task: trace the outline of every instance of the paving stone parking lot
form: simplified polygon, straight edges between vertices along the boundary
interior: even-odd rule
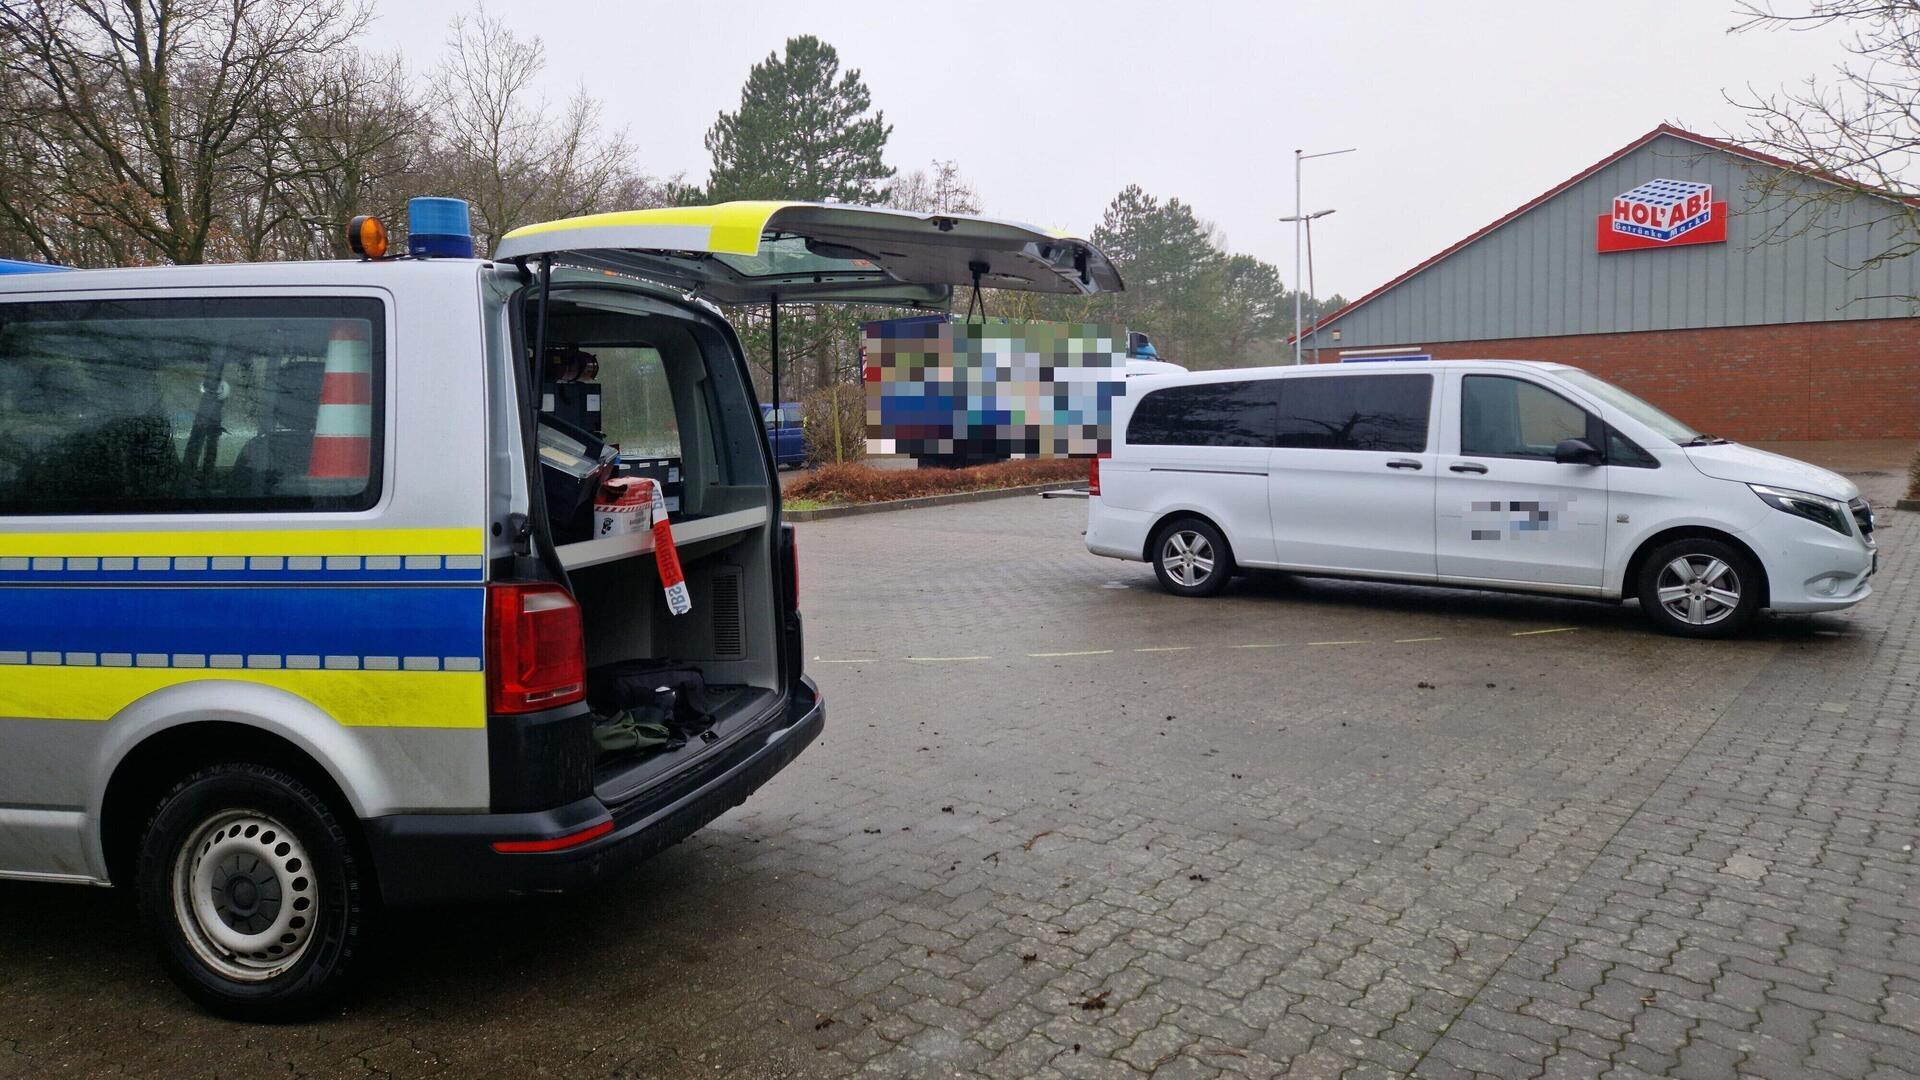
[[[299,1027],[245,1028],[201,1016],[165,985],[116,893],[0,884],[0,1077],[63,1075],[1135,1076],[1640,1076],[1887,1077],[1920,1075],[1920,738],[1910,726],[1920,668],[1917,516],[1883,511],[1885,561],[1874,598],[1844,616],[1770,619],[1744,640],[1698,644],[1654,636],[1633,610],[1566,601],[1323,581],[1250,581],[1209,602],[1160,595],[1146,567],[1092,558],[1079,544],[1085,504],[1025,498],[801,525],[812,668],[830,701],[828,734],[751,802],[625,879],[582,897],[392,917],[380,973],[342,1015]]]

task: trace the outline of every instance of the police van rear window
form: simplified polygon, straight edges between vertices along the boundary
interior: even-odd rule
[[[200,297],[0,303],[0,515],[312,511],[365,510],[378,500],[384,425],[385,321],[381,301],[356,297],[272,298]]]

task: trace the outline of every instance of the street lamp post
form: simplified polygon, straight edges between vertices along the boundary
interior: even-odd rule
[[[1319,318],[1318,299],[1313,270],[1313,257],[1311,237],[1311,222],[1316,218],[1323,217],[1334,212],[1334,209],[1330,208],[1310,215],[1305,223],[1308,294],[1314,296],[1316,301],[1315,321],[1311,332],[1315,333],[1315,362],[1319,362],[1318,322]]]
[[[1302,275],[1302,226],[1306,219],[1302,211],[1302,195],[1301,191],[1302,165],[1304,160],[1353,152],[1358,148],[1348,148],[1339,150],[1308,154],[1299,149],[1295,149],[1295,175],[1296,199],[1295,216],[1281,220],[1295,223],[1296,270],[1295,275],[1295,365],[1301,364],[1301,342],[1302,302],[1300,290]]]
[[[1306,270],[1307,292],[1317,296],[1312,284],[1313,280],[1311,238],[1311,221],[1336,212],[1330,208],[1303,215],[1296,215],[1279,219],[1283,223],[1296,223],[1296,230],[1304,226],[1306,238]],[[1301,292],[1296,278],[1295,321],[1295,365],[1301,364],[1301,344],[1303,337],[1301,306]]]

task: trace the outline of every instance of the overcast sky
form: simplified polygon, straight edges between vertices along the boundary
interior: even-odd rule
[[[1292,152],[1358,147],[1358,153],[1306,162],[1305,208],[1338,210],[1314,226],[1315,282],[1320,294],[1360,295],[1665,121],[1713,135],[1738,134],[1746,120],[1724,94],[1796,82],[1841,60],[1838,33],[1729,32],[1733,0],[1351,2],[1129,3],[818,4],[748,0],[654,3],[607,0],[489,0],[488,11],[548,45],[544,90],[556,103],[582,85],[604,103],[611,126],[626,128],[647,172],[701,179],[709,162],[701,139],[720,111],[735,108],[747,70],[794,34],[814,33],[838,48],[844,66],[859,69],[894,129],[886,158],[903,171],[950,157],[979,191],[989,214],[1085,233],[1126,183],[1187,201],[1222,230],[1230,248],[1271,261],[1293,280],[1292,229],[1275,219],[1293,212]],[[472,8],[472,0],[379,0],[370,46],[404,48],[417,69],[431,66],[452,15]]]

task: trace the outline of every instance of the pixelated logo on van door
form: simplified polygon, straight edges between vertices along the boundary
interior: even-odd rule
[[[1475,501],[1470,504],[1468,518],[1470,539],[1476,541],[1497,541],[1508,535],[1519,537],[1556,531],[1561,528],[1574,498],[1570,497],[1563,500],[1513,500]]]

